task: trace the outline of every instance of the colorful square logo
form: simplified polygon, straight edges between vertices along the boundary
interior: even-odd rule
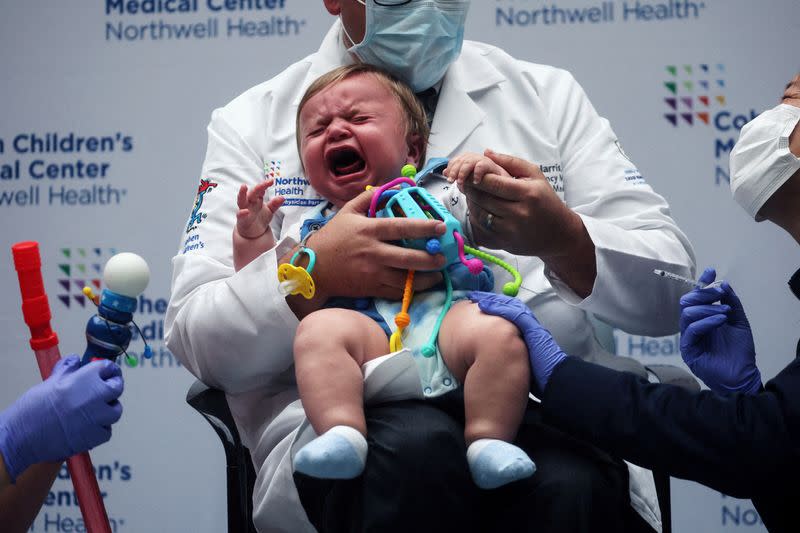
[[[77,305],[82,308],[86,306],[88,299],[83,292],[84,287],[89,287],[98,295],[102,288],[102,275],[104,265],[108,259],[117,253],[114,248],[62,248],[59,250],[58,275],[57,279],[58,287],[56,297],[65,307],[69,308],[73,305]]]
[[[669,77],[663,84],[667,91],[667,95],[663,99],[668,109],[664,115],[665,119],[675,127],[680,125],[691,126],[702,123],[706,125],[710,125],[713,109],[727,105],[726,97],[723,92],[726,86],[726,82],[724,78],[725,68],[723,64],[712,65],[708,64],[686,65],[669,65],[665,67]]]

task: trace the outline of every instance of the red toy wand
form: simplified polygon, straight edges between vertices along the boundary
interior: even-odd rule
[[[42,379],[49,377],[55,364],[60,358],[57,336],[50,326],[51,313],[41,274],[41,261],[37,242],[28,241],[18,243],[12,246],[13,259],[18,276],[22,299],[22,311],[24,320],[31,332],[30,344],[36,356]],[[67,459],[67,464],[87,531],[91,533],[112,533],[88,451]]]

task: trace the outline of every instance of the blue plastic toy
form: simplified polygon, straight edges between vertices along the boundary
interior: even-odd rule
[[[441,269],[447,288],[447,296],[445,304],[440,314],[429,342],[422,349],[423,356],[430,357],[436,353],[435,346],[442,320],[452,304],[452,284],[446,268],[455,263],[460,262],[466,266],[471,274],[477,275],[482,271],[483,265],[482,259],[497,264],[513,274],[514,281],[504,284],[503,293],[509,296],[516,296],[521,284],[521,276],[511,265],[489,254],[465,245],[462,235],[463,231],[459,222],[446,208],[425,189],[415,184],[416,168],[412,165],[405,165],[400,173],[403,175],[376,189],[369,208],[369,216],[373,217],[430,219],[445,222],[446,232],[438,238],[424,239],[403,239],[403,246],[426,251],[431,254],[442,253],[446,260],[445,268]],[[409,271],[403,298],[402,309],[394,319],[398,328],[390,339],[390,346],[393,352],[403,347],[400,339],[404,329],[411,323],[407,311],[413,296],[411,288],[413,281],[413,271]],[[467,259],[465,252],[476,257]]]
[[[138,359],[127,354],[127,348],[132,337],[132,326],[138,328],[133,320],[133,316],[137,303],[136,297],[143,291],[149,281],[149,269],[143,259],[135,254],[123,253],[114,256],[108,261],[104,270],[104,280],[108,288],[103,289],[99,297],[94,295],[90,287],[85,287],[82,292],[98,306],[97,313],[90,318],[86,326],[87,347],[81,362],[85,364],[99,358],[104,358],[116,362],[117,357],[124,354],[128,365],[132,367],[138,365]],[[145,340],[144,358],[152,358],[152,352]]]

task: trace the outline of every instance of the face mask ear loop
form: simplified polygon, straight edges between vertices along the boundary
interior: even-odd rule
[[[364,6],[364,35],[362,39],[359,43],[356,43],[349,33],[341,16],[341,13],[339,16],[340,21],[344,35],[351,45],[346,49],[349,51],[353,48],[365,42],[369,32],[369,14],[371,13],[371,9],[367,2],[363,0],[355,0],[359,3]],[[356,55],[358,55],[357,52],[350,52]]]
[[[339,17],[342,28],[344,35],[347,39],[349,41],[350,45],[351,46],[347,47],[348,51],[357,44],[354,41],[347,30],[344,22],[340,15]]]

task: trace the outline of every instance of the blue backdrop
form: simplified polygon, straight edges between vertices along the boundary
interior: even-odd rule
[[[92,452],[114,531],[223,531],[225,527],[224,463],[216,436],[183,401],[192,379],[163,345],[163,323],[173,257],[194,198],[206,142],[205,128],[212,110],[317,48],[332,19],[316,0],[225,1],[221,0],[102,0],[70,2],[0,0],[0,70],[5,80],[0,98],[0,220],[6,229],[0,237],[2,250],[23,239],[40,241],[45,280],[63,353],[84,350],[84,324],[93,311],[80,294],[83,284],[99,283],[102,264],[117,251],[134,251],[149,260],[153,281],[141,298],[137,320],[155,352],[154,360],[126,370],[125,414],[110,443]],[[670,200],[675,218],[693,241],[700,266],[712,265],[737,288],[752,322],[761,370],[769,379],[793,357],[797,331],[797,305],[783,284],[800,262],[796,245],[773,225],[753,223],[731,199],[728,184],[728,154],[742,126],[756,114],[776,104],[786,82],[798,71],[796,45],[800,27],[800,5],[797,0],[609,0],[474,0],[467,24],[467,38],[495,43],[518,57],[569,69],[583,85],[598,110],[610,120],[625,149],[652,186]],[[9,252],[0,273],[0,353],[3,359],[0,409],[40,379],[19,313],[19,296]],[[687,482],[672,482],[675,531],[727,532],[764,530],[752,505]],[[32,531],[80,531],[80,514],[67,479],[58,479]],[[614,331],[617,352],[648,362],[680,363],[677,336],[651,339]],[[131,353],[141,354],[141,340],[133,339]]]

